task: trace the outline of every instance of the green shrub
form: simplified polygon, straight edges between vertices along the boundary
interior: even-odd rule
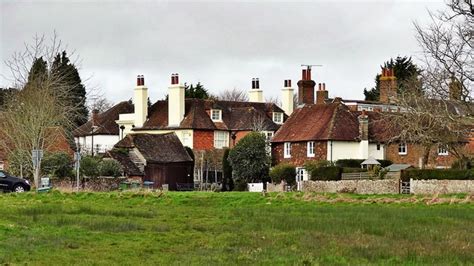
[[[101,158],[96,156],[83,156],[81,160],[80,171],[82,176],[89,177],[93,178],[99,176],[100,172],[99,171],[99,166]]]
[[[327,167],[323,167],[312,169],[311,173],[310,171],[311,180],[341,180],[342,170],[342,168],[337,166],[331,166]]]
[[[335,166],[334,165],[332,162],[324,160],[319,160],[321,161],[306,161],[304,164],[304,168],[308,171],[306,172],[310,173],[316,169],[323,167]]]
[[[361,167],[361,163],[365,160],[359,159],[341,159],[336,161],[335,165],[340,167],[355,168],[359,168]],[[379,161],[381,165],[379,166],[383,167],[386,167],[392,164],[393,163],[389,160],[381,160],[377,159],[378,163]]]
[[[359,168],[361,167],[361,163],[365,160],[355,159],[341,159],[336,161],[335,165],[339,167],[357,168]]]
[[[74,176],[73,172],[73,166],[72,168],[73,163],[72,159],[67,153],[61,152],[56,153],[47,153],[42,160],[41,167],[44,175],[48,175],[52,177],[59,178],[72,177]]]
[[[382,164],[380,165],[383,169],[384,168],[391,165],[392,163],[393,165],[393,162],[389,160],[376,160]]]
[[[288,184],[291,185],[295,184],[296,180],[296,169],[293,165],[289,164],[284,164],[284,163],[276,166],[271,169],[269,174],[272,180],[272,182],[277,183],[281,183],[279,182],[284,181]]]
[[[441,180],[474,180],[474,169],[465,170],[451,169],[410,169],[402,171],[401,176],[402,180],[407,181],[411,179],[424,180],[432,179]]]
[[[122,167],[118,161],[111,159],[105,159],[100,162],[98,166],[98,170],[100,175],[103,176],[110,176],[117,177],[121,176],[123,172]]]

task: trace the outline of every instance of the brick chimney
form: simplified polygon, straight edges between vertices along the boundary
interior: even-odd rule
[[[134,123],[135,127],[142,127],[147,117],[148,107],[147,103],[148,99],[148,90],[146,86],[145,85],[144,76],[142,75],[138,75],[137,78],[137,82],[136,86],[134,90]]]
[[[93,109],[92,112],[92,126],[98,126],[98,125],[99,121],[98,123],[99,110],[95,109]]]
[[[380,78],[379,76],[380,96],[380,102],[385,103],[393,103],[397,101],[397,84],[393,69],[391,68],[382,68],[382,72]]]
[[[185,86],[179,83],[179,76],[177,73],[171,75],[171,84],[168,90],[168,126],[173,127],[179,126],[184,117],[185,111]]]
[[[259,83],[259,79],[257,78],[253,78],[252,81],[252,87],[250,91],[249,92],[249,101],[252,102],[264,102],[263,96],[263,92],[260,88]]]
[[[282,90],[282,108],[288,116],[293,112],[294,108],[294,103],[293,99],[294,95],[294,89],[293,89],[291,84],[291,80],[290,79],[288,80],[284,80],[284,86]]]
[[[298,87],[298,103],[299,105],[310,104],[314,104],[314,91],[316,83],[311,79],[311,68],[307,66],[307,69],[303,69],[302,72],[302,79],[297,83]]]
[[[325,103],[328,98],[328,91],[326,90],[325,83],[318,83],[318,89],[316,92],[316,104],[325,104]]]

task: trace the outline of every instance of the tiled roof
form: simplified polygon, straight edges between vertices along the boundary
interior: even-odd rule
[[[191,99],[185,99],[185,113],[184,118],[178,128],[186,129],[229,130],[248,130],[252,128],[254,121],[259,120],[264,127],[264,130],[269,130],[273,131],[279,128],[279,125],[275,124],[272,119],[272,112],[279,112],[284,113],[284,111],[276,105],[271,103],[241,102],[213,100]],[[170,129],[168,126],[168,101],[158,101],[151,106],[148,117],[142,128],[135,128],[134,131],[154,129]],[[216,122],[212,121],[208,112],[212,109],[218,109],[222,110],[222,122]]]
[[[106,156],[116,160],[120,163],[123,168],[124,172],[129,176],[143,176],[144,174],[131,159],[127,153],[122,152],[118,150],[114,149],[115,150],[107,151]]]
[[[339,102],[334,102],[336,103],[307,105],[295,110],[285,123],[277,132],[271,142],[294,142],[299,141],[322,140],[355,141],[359,141],[359,122],[358,117],[361,113],[352,111],[345,105]],[[381,117],[376,113],[368,112],[369,120],[369,140],[375,142],[383,142],[385,139],[383,135],[384,131],[384,124],[379,118]]]
[[[115,121],[119,119],[119,114],[129,113],[133,113],[134,109],[133,104],[129,101],[124,101],[117,104],[111,108],[104,112],[99,114],[96,122],[97,130],[93,133],[96,135],[119,135],[119,126]],[[73,135],[76,137],[90,135],[92,130],[92,120],[90,120],[73,131]]]
[[[143,156],[148,163],[161,163],[184,162],[190,162],[192,159],[178,138],[174,133],[168,133],[166,134],[129,134],[115,145],[116,148],[125,148],[129,149],[136,148]]]

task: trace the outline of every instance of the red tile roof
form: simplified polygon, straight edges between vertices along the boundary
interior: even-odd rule
[[[345,105],[339,102],[334,103],[306,105],[295,110],[285,123],[276,133],[271,142],[291,142],[317,140],[359,141],[359,122],[358,117],[361,113],[352,111]],[[379,114],[369,112],[369,141],[381,142],[385,139],[383,135],[384,131],[384,123],[379,118]]]
[[[96,123],[98,127],[94,134],[97,135],[119,135],[119,126],[115,121],[119,119],[119,114],[129,113],[133,113],[134,109],[133,104],[129,101],[124,101],[117,104],[111,108],[104,112],[99,114]],[[90,135],[92,130],[92,120],[90,120],[73,131],[73,135],[76,137]]]
[[[255,120],[261,120],[264,130],[275,131],[280,127],[272,121],[272,112],[279,112],[284,113],[284,111],[276,105],[271,103],[241,102],[213,100],[191,99],[185,99],[185,116],[178,128],[184,129],[229,130],[248,130],[252,128]],[[142,128],[135,128],[134,131],[156,129],[170,129],[168,126],[168,101],[158,101],[150,107],[148,118]],[[216,122],[212,121],[208,112],[212,109],[218,109],[222,110],[222,122]]]

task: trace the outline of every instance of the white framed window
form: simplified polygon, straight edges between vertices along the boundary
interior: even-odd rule
[[[291,158],[291,143],[289,142],[285,142],[284,145],[284,158]]]
[[[314,146],[315,148],[315,143],[314,141],[311,141],[307,142],[307,157],[315,157]]]
[[[438,155],[445,156],[449,155],[448,154],[448,151],[446,146],[442,145],[439,145],[438,148]]]
[[[405,143],[400,143],[398,147],[398,151],[399,155],[406,155],[407,153],[407,144]]]
[[[277,123],[278,124],[282,124],[283,122],[283,113],[281,112],[273,112],[273,122]]]
[[[229,145],[229,133],[225,131],[214,131],[214,147],[219,149],[230,146]]]
[[[222,121],[222,110],[218,109],[211,109],[211,120],[214,121]]]

